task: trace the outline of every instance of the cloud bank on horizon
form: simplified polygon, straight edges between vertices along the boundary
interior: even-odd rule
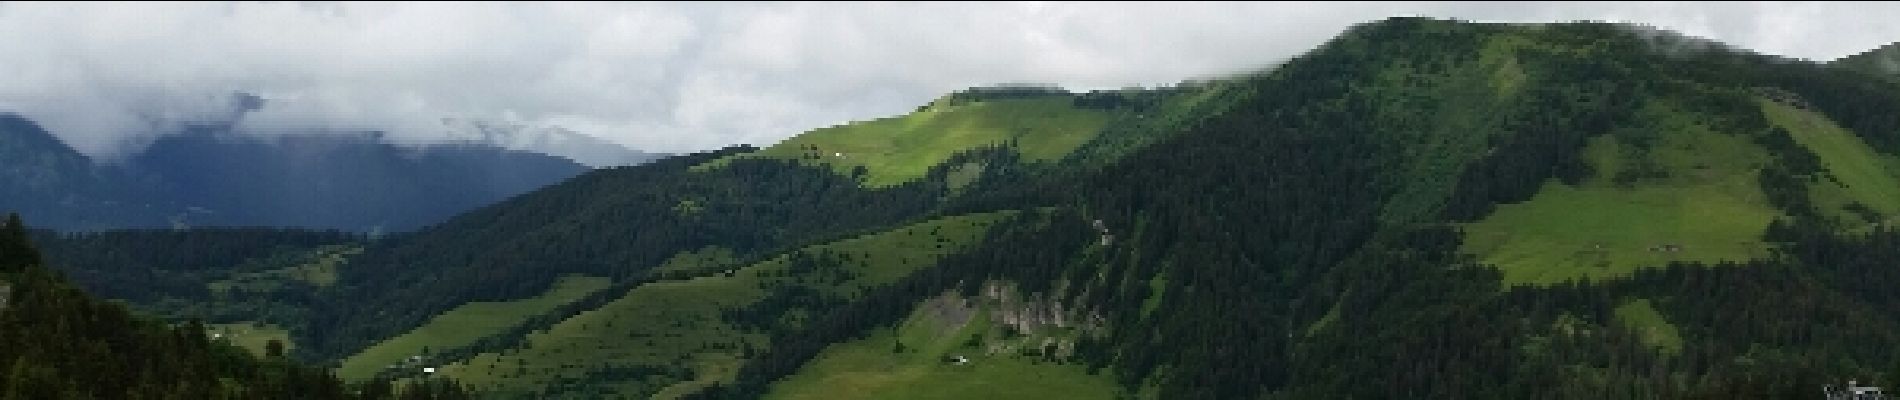
[[[37,121],[83,153],[111,160],[184,123],[237,119],[247,133],[384,130],[391,139],[425,143],[455,135],[443,118],[562,128],[643,150],[679,153],[740,143],[769,144],[811,128],[902,113],[946,92],[972,86],[1006,83],[1051,83],[1073,88],[1151,86],[1260,69],[1306,51],[1357,23],[1403,15],[1513,22],[1600,20],[1643,23],[1767,53],[1828,61],[1900,40],[1897,3],[1167,3],[589,3],[0,3],[0,85],[0,112],[16,112]],[[251,93],[266,99],[263,108],[235,117],[233,93]]]

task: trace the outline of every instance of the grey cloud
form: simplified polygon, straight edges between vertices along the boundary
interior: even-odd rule
[[[1775,54],[1825,61],[1900,40],[1900,27],[1886,20],[1900,12],[1895,3],[1470,3],[1448,2],[1300,3],[1026,3],[0,3],[0,77],[0,108],[35,118],[79,150],[110,159],[183,122],[229,117],[231,93],[254,93],[269,100],[262,109],[245,115],[240,125],[260,133],[377,129],[398,140],[421,142],[459,137],[445,118],[567,129],[643,150],[681,152],[736,143],[768,144],[810,128],[904,112],[948,91],[970,86],[1014,82],[1049,82],[1080,89],[1165,84],[1258,69],[1310,49],[1353,24],[1401,14],[1512,22],[1603,20],[1639,22]]]

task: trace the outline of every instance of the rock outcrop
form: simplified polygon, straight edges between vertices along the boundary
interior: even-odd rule
[[[1011,282],[991,281],[984,284],[979,297],[991,307],[990,318],[993,325],[1005,327],[1034,339],[1027,341],[1008,341],[990,344],[987,348],[989,353],[1013,352],[1027,346],[1043,350],[1054,345],[1056,356],[1065,357],[1073,352],[1075,336],[1092,334],[1104,325],[1105,319],[1097,313],[1076,310],[1043,293],[1032,293],[1022,297],[1016,286]],[[1072,332],[1076,335],[1055,334]]]

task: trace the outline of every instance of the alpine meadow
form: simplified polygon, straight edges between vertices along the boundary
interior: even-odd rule
[[[437,188],[382,193],[360,181],[352,188],[453,216],[392,218],[413,231],[351,230],[370,210],[344,224],[27,229],[39,219],[96,222],[127,210],[101,170],[63,153],[0,158],[0,187],[30,187],[49,206],[17,209],[0,239],[0,399],[104,398],[885,399],[1809,399],[1900,384],[1900,80],[1896,45],[1826,63],[1771,55],[1649,26],[1609,22],[1488,23],[1418,16],[1363,22],[1270,69],[1156,87],[1077,91],[1046,85],[1002,84],[947,93],[900,115],[834,124],[759,147],[742,145],[591,169],[530,157],[505,185],[444,205],[413,201],[473,178],[456,171],[507,151],[485,149],[449,165],[398,156]],[[0,156],[49,139],[0,125]]]

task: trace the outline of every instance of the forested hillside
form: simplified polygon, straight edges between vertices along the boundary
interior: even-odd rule
[[[1015,185],[1017,206],[1051,206],[1076,210],[1061,222],[1019,226],[970,251],[973,260],[951,257],[925,282],[784,332],[771,351],[742,370],[734,386],[704,393],[713,397],[755,397],[829,346],[898,322],[909,312],[892,304],[917,304],[955,281],[973,296],[976,282],[1015,281],[1023,294],[1055,299],[1074,316],[1100,315],[1103,321],[1059,357],[1115,375],[1129,393],[1162,398],[1325,398],[1348,397],[1501,398],[1779,398],[1812,396],[1823,383],[1900,379],[1889,291],[1875,290],[1894,269],[1892,213],[1830,197],[1884,188],[1848,185],[1846,166],[1873,162],[1889,183],[1895,172],[1893,114],[1900,88],[1843,71],[1718,48],[1687,54],[1661,51],[1675,41],[1606,24],[1554,24],[1532,28],[1396,18],[1362,27],[1268,74],[1246,81],[1244,98],[1222,112],[1097,171]],[[1486,259],[1487,254],[1533,244],[1473,247],[1477,228],[1533,239],[1550,223],[1562,234],[1537,244],[1601,260],[1577,265],[1545,259]],[[1869,152],[1831,151],[1808,139],[1819,134],[1770,120],[1790,102],[1840,124]],[[1555,214],[1499,222],[1513,208],[1556,206],[1586,194],[1622,209],[1563,208]],[[1656,242],[1600,242],[1584,227],[1562,228],[1577,217],[1626,234],[1654,235]],[[1744,245],[1701,245],[1707,224],[1735,224]],[[1514,279],[1519,270],[1549,268],[1563,278]],[[1652,192],[1684,197],[1689,204],[1652,203]],[[1703,209],[1724,202],[1764,217]],[[1602,219],[1582,212],[1668,217]],[[1093,246],[1076,240],[1111,233]]]
[[[360,385],[346,385],[327,371],[290,362],[280,351],[255,356],[212,335],[201,322],[169,323],[133,314],[118,304],[96,300],[67,283],[58,273],[45,267],[18,214],[10,214],[0,230],[0,343],[0,371],[7,371],[0,381],[0,397],[11,399],[98,398],[289,399],[458,399],[470,397],[460,386],[448,381],[417,380],[397,390],[386,381]]]
[[[219,251],[170,253],[106,236],[63,237],[61,246],[112,248],[209,269],[170,267],[175,296],[194,296],[194,283],[294,288],[298,301],[259,300],[247,314],[288,327],[298,357],[339,366],[354,380],[448,375],[501,398],[1267,398],[1802,398],[1851,379],[1893,386],[1900,376],[1900,177],[1900,82],[1850,68],[1762,55],[1664,32],[1602,22],[1523,25],[1397,18],[1361,25],[1274,70],[1166,88],[1078,93],[1035,87],[986,88],[952,94],[906,115],[816,130],[762,149],[744,146],[591,172],[410,234],[374,240],[330,233],[138,233]],[[59,250],[93,271],[115,257]]]
[[[322,289],[335,282],[336,268],[349,257],[360,254],[368,239],[362,235],[341,232],[256,228],[203,228],[186,230],[133,230],[67,233],[37,231],[34,239],[53,266],[79,287],[96,296],[123,301],[136,311],[174,321],[201,319],[215,329],[229,324],[298,331],[309,318],[308,310]]]

